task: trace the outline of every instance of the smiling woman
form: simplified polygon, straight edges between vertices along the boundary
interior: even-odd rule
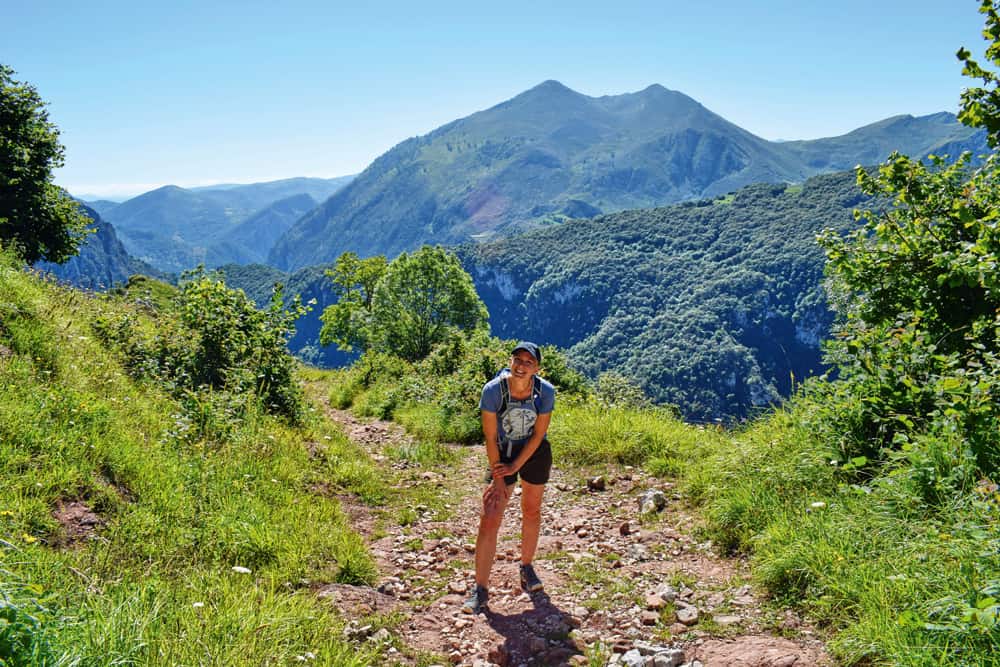
[[[536,344],[522,340],[512,351],[509,367],[484,386],[480,402],[482,425],[490,469],[487,487],[483,495],[483,505],[475,552],[476,578],[474,590],[462,608],[467,613],[478,613],[486,609],[490,574],[496,550],[497,536],[505,509],[519,475],[521,479],[522,531],[520,581],[525,591],[531,593],[542,590],[543,585],[534,571],[532,564],[539,536],[542,497],[552,465],[551,447],[546,437],[555,403],[555,387],[537,376],[541,361],[541,351]]]

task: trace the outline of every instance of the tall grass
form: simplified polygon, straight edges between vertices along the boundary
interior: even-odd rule
[[[951,496],[947,502],[928,502],[919,482],[920,472],[900,463],[876,469],[840,459],[838,444],[818,438],[812,427],[817,412],[827,409],[801,397],[790,406],[734,435],[729,447],[714,449],[709,456],[691,461],[683,476],[683,487],[691,498],[704,505],[711,537],[726,550],[749,553],[755,580],[782,603],[796,605],[833,632],[828,648],[846,664],[925,665],[991,665],[1000,663],[1000,627],[995,600],[1000,599],[1000,499],[987,479],[977,490]]]
[[[353,492],[375,503],[385,495],[385,482],[363,452],[317,417],[307,415],[298,427],[268,414],[253,395],[196,390],[181,396],[152,380],[134,380],[115,353],[103,347],[90,324],[111,313],[142,323],[146,306],[115,297],[92,296],[44,282],[5,258],[0,269],[0,588],[0,657],[21,664],[168,665],[184,664],[283,665],[309,653],[311,664],[362,665],[379,663],[377,654],[344,643],[338,630],[344,621],[335,609],[312,594],[312,586],[325,582],[372,583],[376,570],[362,539],[353,531],[331,492]],[[71,501],[85,504],[100,520],[95,530],[79,541],[56,517],[55,509]],[[19,629],[18,651],[3,641],[15,623]]]

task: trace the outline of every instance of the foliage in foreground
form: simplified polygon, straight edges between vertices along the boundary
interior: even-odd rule
[[[374,503],[384,495],[384,484],[362,452],[305,410],[298,426],[271,415],[255,393],[213,389],[178,391],[170,376],[153,373],[136,376],[122,361],[123,336],[109,349],[96,331],[108,322],[128,319],[139,337],[162,325],[164,313],[150,314],[157,299],[167,308],[173,297],[150,290],[146,298],[95,297],[51,285],[28,273],[7,253],[0,262],[0,619],[0,658],[12,664],[140,664],[147,665],[214,664],[240,665],[285,664],[309,653],[313,664],[362,666],[381,662],[374,652],[344,644],[338,631],[344,619],[313,590],[324,582],[371,583],[375,565],[331,493],[349,490]],[[182,315],[169,325],[185,331]]]
[[[894,206],[884,213],[859,212],[863,227],[844,238],[829,233],[821,239],[829,255],[828,271],[841,318],[828,354],[841,373],[838,382],[811,382],[789,409],[757,424],[734,439],[732,450],[721,450],[691,468],[686,478],[689,492],[708,506],[712,534],[725,548],[751,553],[757,579],[777,598],[798,604],[837,632],[829,646],[847,664],[938,665],[992,665],[1000,662],[1000,470],[1000,284],[997,277],[1000,239],[1000,156],[994,151],[977,169],[970,168],[968,157],[949,167],[935,158],[927,164],[894,153],[875,175],[859,169],[859,185],[868,193],[891,198]],[[987,129],[991,147],[999,145],[995,77],[960,50],[966,73],[981,78],[987,87],[964,93],[962,119]],[[987,19],[988,59],[1000,66],[1000,4],[984,0],[981,8]]]

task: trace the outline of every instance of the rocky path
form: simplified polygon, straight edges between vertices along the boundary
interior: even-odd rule
[[[529,596],[520,590],[517,579],[520,518],[517,496],[510,502],[501,532],[488,613],[473,616],[461,613],[461,605],[472,582],[472,559],[485,466],[483,447],[455,447],[456,462],[427,467],[385,453],[413,444],[400,427],[389,422],[360,421],[347,412],[329,409],[327,414],[401,480],[397,489],[407,506],[390,501],[391,508],[373,509],[343,497],[344,506],[367,538],[381,570],[377,589],[332,585],[319,591],[357,620],[347,630],[351,640],[391,642],[390,654],[398,665],[458,664],[472,667],[532,665],[736,665],[750,667],[782,667],[830,664],[821,644],[793,612],[776,613],[764,608],[747,582],[747,570],[741,561],[721,558],[691,536],[693,520],[668,484],[630,468],[609,470],[602,476],[589,479],[555,468],[543,504],[543,527],[535,565],[546,591]],[[394,618],[391,629],[372,630],[372,618]],[[642,500],[662,508],[640,514]]]

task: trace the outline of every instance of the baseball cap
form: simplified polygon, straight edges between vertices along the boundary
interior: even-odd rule
[[[539,347],[534,343],[526,341],[520,341],[512,351],[512,355],[518,351],[523,350],[527,352],[539,363],[541,362],[541,353]]]

